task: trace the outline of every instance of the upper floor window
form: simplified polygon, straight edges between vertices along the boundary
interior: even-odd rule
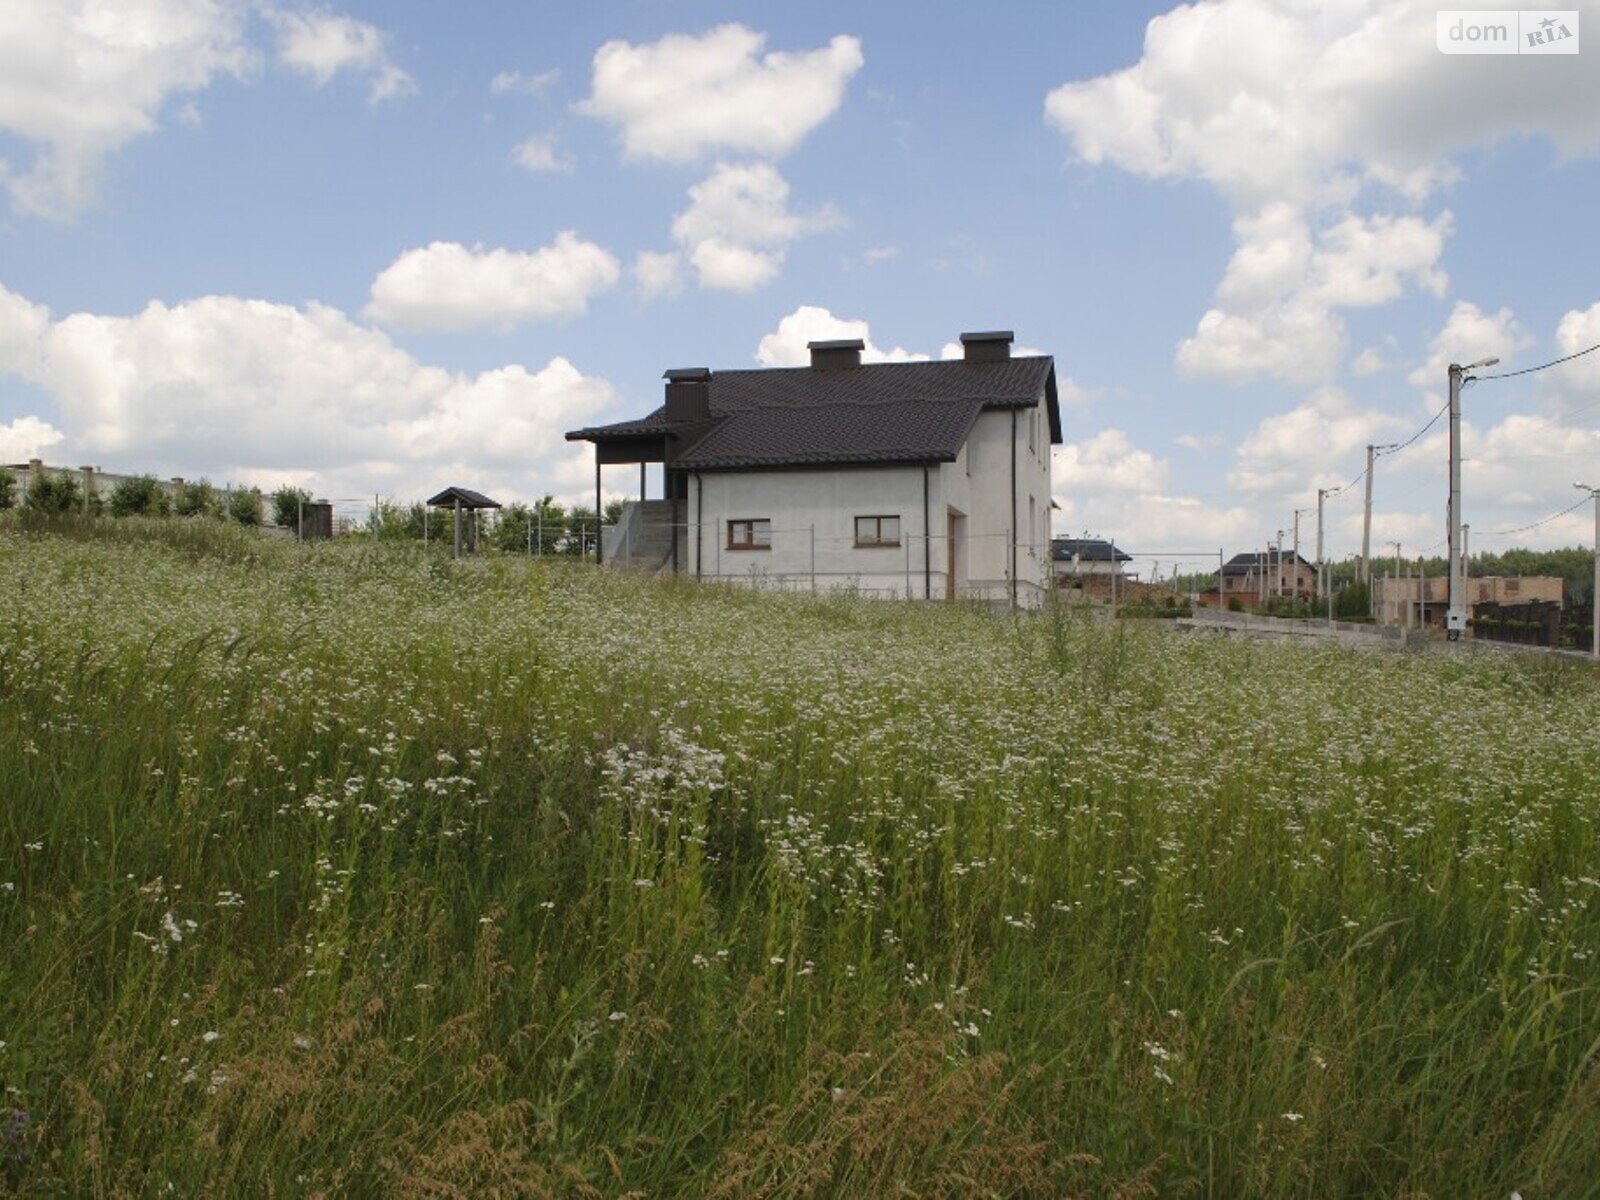
[[[771,519],[736,519],[728,521],[728,549],[735,550],[771,549]]]
[[[857,516],[855,520],[855,543],[857,547],[899,546],[900,542],[900,518],[896,516]]]

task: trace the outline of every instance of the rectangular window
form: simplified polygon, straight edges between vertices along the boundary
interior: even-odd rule
[[[728,550],[766,550],[771,548],[771,519],[737,519],[728,521]]]
[[[857,516],[855,520],[855,543],[857,547],[871,547],[896,546],[900,545],[900,518],[896,516]]]

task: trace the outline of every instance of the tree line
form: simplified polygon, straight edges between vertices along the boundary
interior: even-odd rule
[[[25,489],[12,471],[0,467],[0,510],[17,509],[45,516],[67,515],[208,518],[254,527],[264,523],[297,530],[314,498],[308,490],[286,485],[264,495],[256,489],[219,489],[204,478],[170,489],[151,475],[121,478],[107,494],[86,490],[75,473],[63,471],[41,473]],[[479,526],[480,541],[508,552],[579,555],[592,552],[596,530],[595,509],[582,505],[564,507],[548,494],[534,504],[513,503],[487,517]],[[371,510],[359,529],[382,540],[452,540],[454,510],[384,500]],[[618,499],[604,506],[604,523],[616,523],[624,504]]]
[[[46,516],[80,513],[91,516],[210,517],[252,526],[261,524],[261,496],[253,490],[220,490],[205,479],[189,482],[172,492],[152,476],[123,477],[106,495],[84,488],[76,474],[64,471],[39,473],[24,489],[11,470],[0,468],[0,510],[16,508]]]

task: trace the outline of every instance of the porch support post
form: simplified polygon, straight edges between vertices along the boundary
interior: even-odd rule
[[[596,460],[595,483],[596,503],[595,507],[596,517],[596,564],[601,566],[603,561],[602,548],[602,518],[603,514],[602,503],[601,478],[602,470],[600,456],[599,444],[596,442]],[[580,550],[581,548],[581,531],[580,533]]]

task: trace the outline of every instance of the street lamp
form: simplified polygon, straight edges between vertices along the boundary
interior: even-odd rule
[[[1592,622],[1591,656],[1600,661],[1600,489],[1583,483],[1575,483],[1575,487],[1590,492],[1595,504],[1595,540],[1593,592],[1591,598]]]
[[[1449,474],[1448,537],[1449,553],[1446,627],[1449,640],[1458,641],[1466,625],[1465,588],[1460,572],[1461,560],[1461,460],[1460,403],[1461,391],[1470,371],[1499,364],[1498,357],[1486,357],[1463,367],[1453,363],[1448,367],[1449,389]]]

